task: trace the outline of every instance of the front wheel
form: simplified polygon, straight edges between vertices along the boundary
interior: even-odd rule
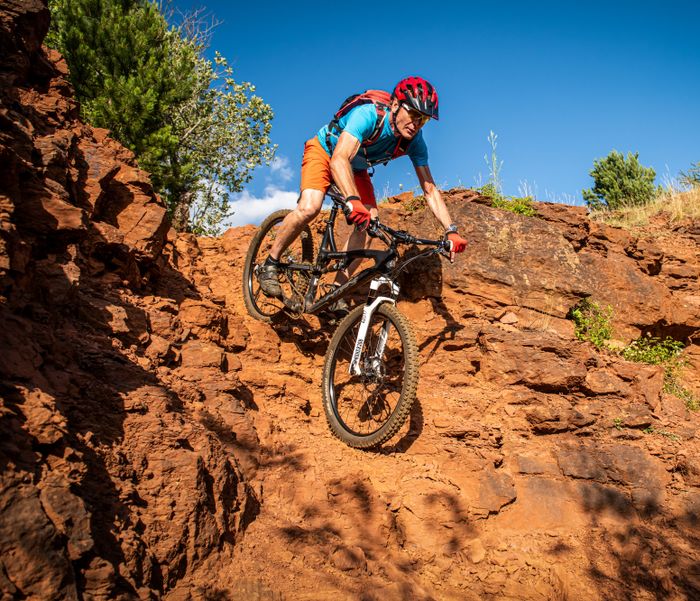
[[[418,378],[418,350],[411,324],[392,303],[384,303],[378,307],[372,316],[359,359],[360,374],[349,374],[352,357],[362,318],[363,306],[357,307],[343,319],[332,338],[325,359],[322,386],[324,407],[327,420],[333,434],[353,448],[371,448],[382,444],[394,436],[405,422],[415,398]]]
[[[280,273],[280,283],[283,293],[284,299],[267,297],[263,294],[256,277],[257,270],[266,259],[277,237],[279,229],[285,218],[291,211],[284,209],[273,213],[264,220],[252,240],[244,262],[242,287],[244,303],[250,315],[259,320],[269,323],[277,316],[285,311],[287,305],[292,303],[303,304],[303,297],[308,287],[308,272],[286,269]],[[306,224],[301,233],[289,246],[280,258],[285,264],[313,263],[314,247],[311,230]]]

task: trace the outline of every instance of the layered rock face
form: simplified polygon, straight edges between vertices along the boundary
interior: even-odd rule
[[[416,263],[403,278],[401,309],[414,324],[421,354],[419,394],[408,426],[379,452],[356,452],[331,439],[324,421],[320,389],[323,358],[332,329],[309,317],[271,327],[245,320],[250,337],[241,359],[240,377],[255,403],[254,418],[261,443],[256,477],[265,491],[260,515],[247,532],[236,569],[238,585],[300,599],[546,599],[697,598],[700,594],[697,516],[700,505],[698,414],[687,410],[682,400],[666,392],[661,367],[629,362],[576,339],[568,313],[584,296],[613,307],[615,337],[621,345],[644,334],[672,335],[687,342],[684,384],[697,395],[700,367],[697,341],[699,241],[697,223],[670,224],[663,218],[638,235],[590,221],[582,209],[537,203],[538,217],[524,217],[490,207],[472,191],[447,192],[450,211],[472,244],[453,264],[438,260]],[[238,276],[252,228],[230,230],[220,242],[199,240],[198,279],[226,298],[228,307],[243,313]],[[380,207],[383,221],[429,238],[441,234],[428,210],[397,201]],[[254,566],[264,562],[268,571],[253,580]]]
[[[537,203],[538,217],[527,218],[493,208],[472,191],[454,190],[446,194],[451,212],[471,244],[453,265],[439,260],[415,263],[403,279],[400,307],[415,327],[421,360],[419,394],[408,425],[380,451],[352,451],[331,436],[323,418],[320,388],[322,362],[334,326],[310,316],[266,326],[246,316],[241,294],[242,264],[254,227],[233,229],[217,240],[176,234],[169,229],[164,208],[130,154],[103,132],[80,123],[61,58],[39,47],[49,21],[44,4],[6,1],[0,11],[0,155],[4,169],[0,173],[0,590],[2,598],[61,599],[694,599],[700,597],[698,416],[664,389],[662,368],[627,362],[576,339],[567,312],[587,295],[614,309],[615,337],[624,343],[642,334],[671,335],[688,343],[684,384],[699,395],[700,224],[659,222],[636,234],[591,222],[582,209]],[[414,203],[382,204],[382,220],[420,235],[439,234],[429,213]]]
[[[0,589],[3,599],[156,598],[199,570],[204,572],[212,557],[222,561],[257,510],[257,498],[244,480],[236,459],[226,452],[218,434],[220,425],[238,419],[230,391],[240,385],[233,373],[220,370],[226,351],[202,353],[212,336],[230,352],[240,347],[239,333],[229,333],[223,316],[200,339],[196,324],[202,313],[224,311],[207,301],[167,264],[167,212],[130,152],[108,137],[108,132],[81,124],[61,57],[40,47],[50,19],[44,2],[4,2],[0,17],[2,44],[0,71],[0,162],[0,282],[0,371],[2,375],[0,415]],[[196,354],[199,379],[212,364],[216,372],[205,388],[181,375],[172,384],[153,370],[159,361],[173,361],[175,354]],[[153,280],[170,289],[165,300],[145,295]],[[177,340],[184,346],[176,352],[168,341]]]

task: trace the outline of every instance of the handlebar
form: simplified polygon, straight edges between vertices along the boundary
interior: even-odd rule
[[[410,245],[414,244],[426,246],[432,246],[436,247],[436,251],[448,257],[451,250],[451,242],[445,239],[437,240],[424,239],[413,236],[407,232],[402,230],[396,230],[380,222],[378,217],[371,220],[367,230],[369,236],[381,239],[388,246],[392,246],[392,241]],[[334,204],[347,215],[347,210],[345,199],[339,189],[333,184],[327,191],[327,195],[331,198]],[[386,233],[392,239],[388,239]]]
[[[396,242],[408,245],[434,246],[440,252],[444,251],[449,253],[451,246],[450,241],[445,239],[435,240],[420,238],[414,236],[403,230],[396,230],[380,222],[378,217],[371,220],[367,232],[370,237],[377,237],[381,239],[390,246],[392,241],[386,239],[382,232],[387,234]]]

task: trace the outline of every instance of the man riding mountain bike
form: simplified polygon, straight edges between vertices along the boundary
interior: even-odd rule
[[[410,157],[429,207],[445,229],[445,236],[451,243],[452,257],[466,248],[466,240],[460,236],[428,168],[428,151],[420,129],[432,118],[438,120],[438,96],[433,86],[421,77],[410,77],[402,80],[396,85],[391,95],[387,92],[372,90],[348,98],[330,123],[305,144],[301,173],[301,193],[297,206],[283,221],[269,255],[257,275],[260,286],[264,294],[271,297],[282,297],[282,292],[279,281],[279,258],[286,249],[299,235],[306,224],[313,220],[320,212],[325,194],[331,184],[335,183],[345,198],[347,222],[357,225],[342,250],[352,250],[365,247],[366,241],[366,229],[371,219],[377,216],[377,202],[368,169],[377,164],[384,164],[405,154]],[[345,272],[337,272],[335,285],[342,285],[357,267],[358,261]],[[347,310],[347,304],[341,299],[333,309],[341,311]]]

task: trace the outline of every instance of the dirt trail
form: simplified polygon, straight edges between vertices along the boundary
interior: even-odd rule
[[[686,413],[671,396],[647,404],[647,396],[659,395],[659,371],[603,356],[574,339],[571,324],[547,315],[530,315],[526,322],[501,309],[499,320],[460,316],[460,295],[446,287],[443,298],[399,303],[414,324],[421,351],[421,381],[410,425],[378,453],[351,450],[332,437],[326,425],[320,398],[320,368],[331,328],[320,330],[318,320],[308,317],[275,329],[243,317],[250,336],[239,377],[250,392],[253,419],[259,442],[246,475],[260,493],[262,509],[238,550],[234,580],[294,599],[358,598],[513,599],[617,599],[642,593],[692,599],[698,585],[693,547],[698,494],[683,481],[681,465],[694,438],[698,419]],[[240,262],[249,237],[238,231],[227,234],[230,244],[207,243],[199,263],[215,265],[210,289],[230,300],[229,309],[245,316],[240,293]],[[640,430],[661,418],[660,434],[643,434]],[[517,376],[503,379],[506,369]]]

